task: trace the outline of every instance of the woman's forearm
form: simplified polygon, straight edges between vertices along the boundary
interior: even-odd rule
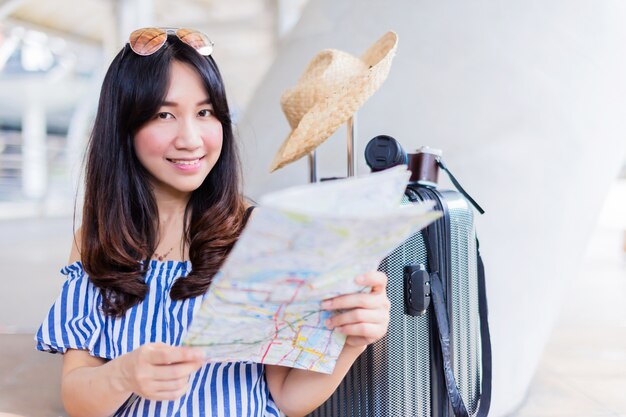
[[[332,374],[326,374],[299,369],[273,366],[268,375],[268,383],[282,381],[282,384],[277,384],[270,388],[275,401],[281,411],[289,417],[297,417],[306,415],[315,409],[331,396],[346,374],[358,356],[365,350],[365,346],[356,347],[345,345],[338,359]],[[282,378],[276,375],[282,373]],[[278,388],[278,392],[274,391]]]
[[[93,357],[85,350],[69,350],[65,353],[62,380],[62,395],[65,408],[71,417],[92,417],[109,416],[122,406],[133,393],[146,399],[157,401],[177,400],[188,391],[190,375],[198,371],[205,362],[204,353],[200,350],[193,348],[169,345],[159,342],[146,344],[107,362],[100,358]]]
[[[133,393],[123,387],[120,376],[120,369],[122,358],[120,357],[98,366],[83,366],[73,369],[64,375],[62,382],[62,398],[66,411],[70,417],[107,417],[112,415],[128,398]]]

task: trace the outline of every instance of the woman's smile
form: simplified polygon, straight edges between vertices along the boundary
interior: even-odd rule
[[[176,159],[172,158],[166,158],[168,162],[172,164],[178,169],[189,172],[190,171],[194,171],[199,169],[201,162],[204,158],[204,156],[196,158],[180,158]]]

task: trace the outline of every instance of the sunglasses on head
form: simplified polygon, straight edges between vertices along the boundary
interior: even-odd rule
[[[161,48],[166,43],[168,34],[173,33],[183,42],[195,49],[199,53],[204,56],[209,56],[213,50],[213,42],[209,39],[207,35],[197,30],[181,28],[176,29],[170,28],[142,28],[134,31],[130,34],[128,42],[132,50],[137,54],[143,56],[148,56],[153,54]]]

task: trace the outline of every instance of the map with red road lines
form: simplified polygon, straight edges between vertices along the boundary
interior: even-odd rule
[[[183,343],[202,347],[210,361],[249,361],[286,366],[331,374],[345,341],[345,336],[325,327],[324,322],[332,313],[320,309],[321,301],[334,296],[368,290],[355,284],[353,278],[376,268],[384,257],[407,238],[440,216],[427,204],[399,205],[410,173],[403,166],[361,177],[295,187],[264,196],[223,266],[215,278],[194,318]]]

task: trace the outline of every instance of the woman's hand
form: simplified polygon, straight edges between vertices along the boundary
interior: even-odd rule
[[[124,360],[120,362],[119,367],[121,378],[120,382],[123,388],[145,398],[152,400],[175,400],[181,397],[189,388],[189,376],[198,370],[205,362],[204,355],[201,350],[188,347],[172,346],[162,343],[148,343],[123,356]]]
[[[390,303],[386,293],[387,275],[379,271],[370,271],[356,278],[356,284],[371,287],[371,291],[344,295],[325,300],[322,304],[322,308],[326,310],[343,310],[325,322],[327,327],[347,335],[346,344],[355,347],[363,347],[380,339],[386,334],[389,321]]]

